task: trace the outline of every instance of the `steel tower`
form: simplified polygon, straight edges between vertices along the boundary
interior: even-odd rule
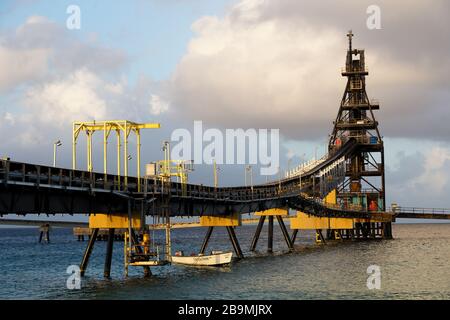
[[[355,207],[371,211],[386,211],[385,186],[384,146],[382,137],[378,128],[378,123],[375,118],[374,111],[380,109],[378,101],[369,99],[366,90],[366,77],[369,73],[365,63],[365,51],[360,49],[353,49],[352,44],[353,34],[350,30],[347,35],[349,43],[346,59],[346,64],[342,71],[342,75],[348,79],[334,126],[329,143],[329,152],[333,153],[350,139],[354,139],[359,143],[356,151],[346,159],[346,174],[343,182],[338,189],[338,198],[341,205],[348,208]],[[384,226],[384,236],[387,238],[391,237],[390,223]]]

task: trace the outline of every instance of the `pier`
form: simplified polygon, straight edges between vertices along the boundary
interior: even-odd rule
[[[274,221],[278,223],[288,250],[293,251],[297,234],[303,230],[314,230],[316,242],[322,244],[334,240],[388,240],[393,238],[391,223],[399,218],[450,219],[450,210],[424,209],[386,206],[384,143],[374,113],[380,109],[379,102],[368,98],[365,78],[369,75],[365,62],[365,50],[353,48],[353,32],[348,32],[349,46],[342,75],[348,80],[331,133],[327,153],[323,158],[299,165],[287,173],[284,178],[258,185],[229,187],[207,186],[187,182],[188,165],[179,161],[173,171],[167,144],[164,160],[152,164],[154,169],[142,176],[140,169],[140,129],[159,129],[159,124],[141,124],[128,121],[78,122],[73,125],[73,167],[69,169],[13,161],[6,159],[0,161],[0,215],[15,214],[21,215],[52,214],[76,215],[89,213],[89,223],[80,223],[40,221],[34,222],[42,227],[41,238],[44,234],[49,241],[49,226],[72,226],[78,240],[89,239],[80,267],[82,276],[85,272],[96,240],[107,240],[104,275],[110,277],[114,240],[124,240],[125,273],[130,265],[143,267],[145,276],[151,275],[150,267],[170,263],[171,251],[170,230],[174,228],[195,227],[205,228],[205,238],[199,252],[204,253],[215,228],[226,228],[231,246],[237,258],[245,258],[236,234],[243,223],[254,223],[256,228],[249,251],[255,251],[264,223],[268,224],[267,252],[273,252]],[[92,164],[92,134],[101,130],[104,135],[104,172],[94,172]],[[128,135],[133,132],[138,136],[136,177],[128,173],[127,160]],[[111,132],[116,133],[118,168],[116,174],[107,172],[107,142]],[[81,132],[86,132],[88,145],[86,170],[77,169],[76,152],[77,140]],[[149,244],[148,233],[151,228],[166,231],[166,241],[160,248]],[[197,217],[199,222],[183,224],[171,223],[173,217]],[[242,214],[254,213],[257,219],[250,222],[242,219]],[[162,222],[148,225],[145,217],[152,217]],[[123,155],[124,174],[121,174],[121,159]],[[179,177],[178,182],[172,181],[173,176]],[[0,223],[9,223],[5,218]],[[285,223],[288,219],[290,231]]]

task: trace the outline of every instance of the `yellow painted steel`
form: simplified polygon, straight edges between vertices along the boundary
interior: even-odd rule
[[[333,189],[325,198],[324,200],[325,204],[331,204],[336,205],[337,203],[337,193],[336,189]]]
[[[298,211],[296,217],[291,218],[290,225],[291,229],[311,230],[320,229],[329,229],[329,218],[323,217],[319,217],[309,216],[305,213]]]
[[[121,178],[120,180],[121,174],[121,143],[120,130],[116,130],[117,140],[117,172],[118,182],[117,180],[118,187],[120,190]]]
[[[289,213],[288,209],[280,208],[272,208],[274,209],[270,209],[263,211],[255,212],[254,216],[288,216],[289,214]]]
[[[334,230],[334,236],[336,240],[342,240],[342,238],[340,232],[338,230]]]
[[[329,225],[330,229],[353,229],[354,227],[353,219],[349,218],[329,218]]]
[[[92,146],[92,136],[97,131],[103,131],[103,171],[106,177],[107,171],[107,145],[110,132],[114,130],[117,134],[117,175],[119,178],[118,185],[120,188],[121,162],[121,132],[123,132],[124,164],[124,184],[127,185],[128,173],[128,140],[131,132],[134,132],[136,136],[136,151],[138,191],[140,191],[141,167],[141,154],[140,150],[141,146],[141,142],[140,129],[155,129],[160,128],[160,123],[147,123],[141,124],[125,120],[113,120],[111,121],[73,122],[72,147],[72,168],[75,170],[77,166],[76,145],[80,133],[84,131],[87,136],[87,171],[93,172]]]
[[[316,229],[315,237],[315,241],[317,244],[321,244],[322,243],[322,239],[320,234]]]
[[[118,229],[123,228],[128,228],[129,224],[128,216],[121,214],[108,214],[99,213],[95,214],[91,214],[89,217],[89,228],[114,228]],[[141,218],[139,213],[133,213],[132,218],[132,227],[137,229],[141,228]]]
[[[291,229],[301,229],[305,230],[324,229],[340,230],[347,229],[353,229],[355,223],[376,222],[387,222],[391,221],[389,216],[385,217],[365,218],[331,218],[308,216],[306,213],[298,212],[296,217],[292,217],[290,225]]]
[[[221,217],[217,216],[204,216],[200,217],[200,225],[204,227],[229,227],[240,226],[242,225],[241,216],[240,214],[232,214],[234,215]]]
[[[346,229],[353,229],[355,223],[374,222],[389,222],[393,221],[393,215],[386,213],[372,213],[370,218],[333,218],[309,216],[305,213],[298,211],[296,217],[291,218],[291,224],[290,222],[291,229],[302,229],[306,230],[323,229],[339,230]],[[326,206],[334,207],[337,206],[337,192],[335,188],[325,197],[323,201]]]

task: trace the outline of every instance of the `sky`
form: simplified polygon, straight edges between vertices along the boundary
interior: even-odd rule
[[[346,81],[339,73],[344,65],[347,45],[346,33],[351,29],[355,35],[354,47],[365,49],[369,74],[367,88],[369,96],[380,101],[381,109],[376,114],[385,143],[386,157],[387,204],[395,202],[403,206],[434,207],[449,207],[450,179],[450,19],[450,3],[446,0],[423,1],[351,0],[336,1],[260,0],[77,1],[1,0],[0,5],[0,131],[2,138],[0,154],[13,160],[51,165],[53,158],[53,142],[59,139],[64,143],[58,150],[58,166],[71,167],[71,125],[73,121],[123,119],[139,122],[160,122],[162,128],[143,132],[143,163],[162,159],[161,141],[170,139],[171,133],[178,128],[192,129],[194,120],[202,120],[205,127],[223,130],[230,128],[256,128],[279,129],[281,137],[280,164],[282,170],[286,169],[290,157],[292,166],[325,153],[327,140],[337,113]],[[222,165],[219,172],[219,185],[243,185],[245,165]],[[213,166],[196,166],[189,180],[195,183],[213,184]],[[373,3],[381,9],[381,30],[367,28],[368,8]],[[67,9],[71,4],[80,8],[80,29],[67,29]],[[94,170],[102,171],[101,136],[94,143]],[[79,145],[79,167],[86,166],[83,141]],[[266,181],[255,169],[254,183]],[[131,170],[135,170],[135,163],[130,161]],[[110,170],[116,165],[112,159]]]

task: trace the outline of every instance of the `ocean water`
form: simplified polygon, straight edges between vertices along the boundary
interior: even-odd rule
[[[393,228],[395,240],[315,244],[312,232],[299,233],[295,253],[287,253],[285,243],[277,224],[275,224],[274,254],[267,254],[267,230],[263,230],[258,246],[259,253],[252,255],[247,251],[256,226],[246,225],[236,230],[242,248],[247,258],[233,263],[230,267],[216,268],[185,267],[171,265],[153,268],[153,277],[143,278],[142,268],[130,268],[130,275],[125,279],[123,268],[123,242],[114,242],[114,252],[111,279],[103,279],[103,268],[106,242],[96,243],[86,275],[83,279],[80,290],[69,290],[66,286],[68,266],[80,263],[87,242],[77,242],[70,229],[52,229],[50,244],[39,244],[37,228],[16,228],[0,229],[0,299],[7,299],[450,299],[450,224],[395,224]],[[173,250],[183,250],[188,254],[199,250],[206,230],[199,228],[173,230]],[[208,249],[232,249],[226,231],[216,227]],[[378,265],[381,271],[381,289],[367,289],[367,268],[371,265]],[[157,232],[154,236],[158,239],[162,239],[163,232]]]

